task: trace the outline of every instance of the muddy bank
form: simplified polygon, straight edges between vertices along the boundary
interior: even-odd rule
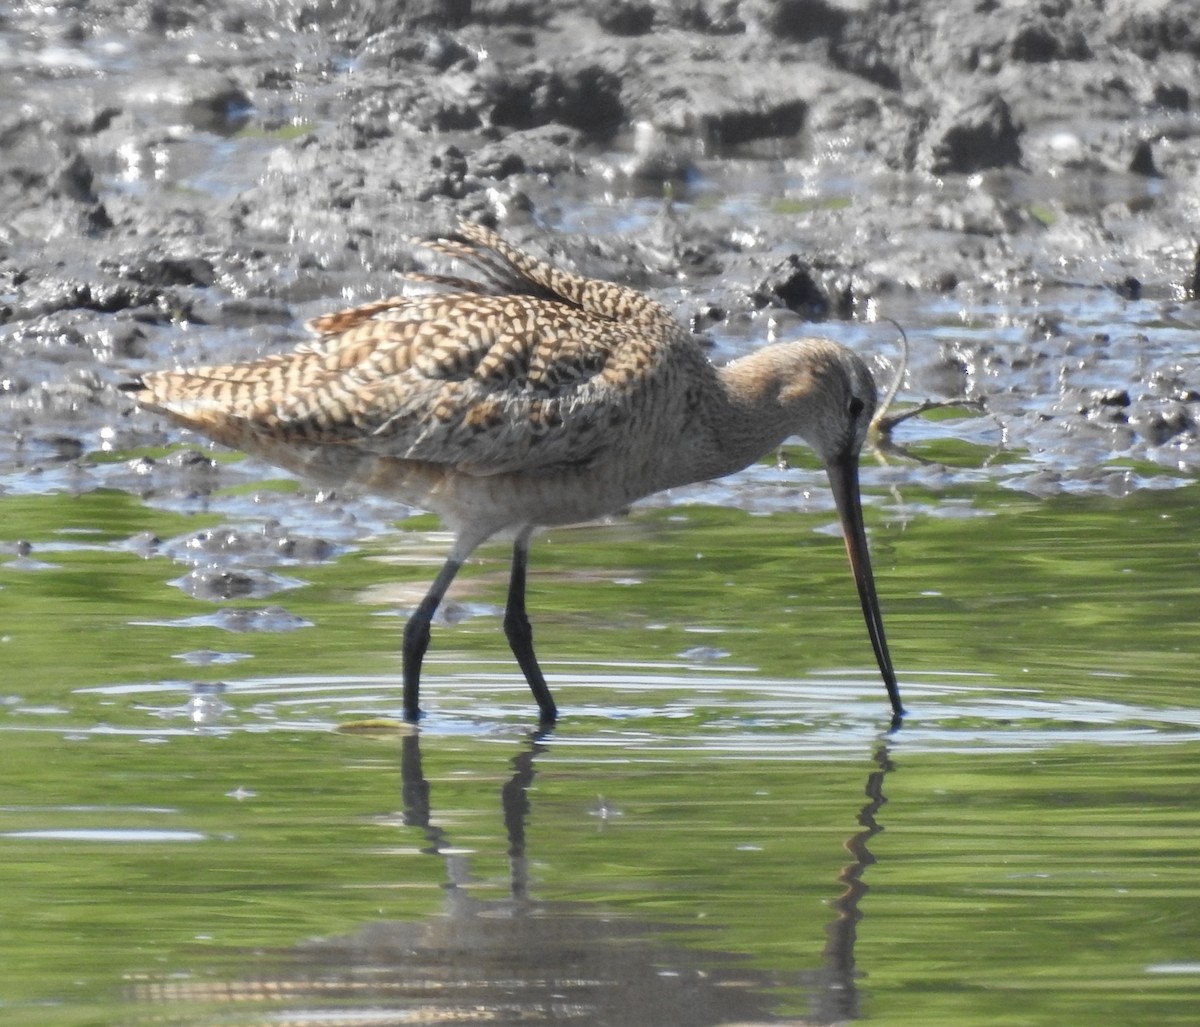
[[[918,353],[907,384],[913,397],[965,394],[988,401],[1002,446],[1032,450],[1038,487],[1053,491],[1065,479],[1103,480],[1111,459],[1144,458],[1190,473],[1200,417],[1200,347],[1179,344],[1194,332],[1200,187],[1200,34],[1186,2],[1108,4],[790,0],[536,3],[519,0],[389,3],[163,3],[56,8],[16,3],[0,22],[0,226],[0,459],[6,467],[77,461],[93,449],[158,439],[147,419],[132,419],[110,384],[140,365],[253,352],[297,337],[306,315],[395,289],[395,273],[419,266],[408,236],[451,227],[458,216],[483,219],[569,265],[650,288],[726,349],[785,332],[892,315],[906,322]],[[1062,297],[1109,312],[1117,333],[1076,326]],[[1178,334],[1145,347],[1141,323],[1166,323]]]

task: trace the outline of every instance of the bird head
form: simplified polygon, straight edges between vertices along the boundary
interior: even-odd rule
[[[878,402],[876,384],[865,362],[850,349],[826,339],[807,339],[779,346],[777,357],[788,369],[776,379],[780,384],[778,401],[792,429],[814,450],[826,469],[841,522],[846,548],[872,645],[891,703],[896,724],[903,713],[897,681],[886,639],[873,576],[861,504],[858,464]]]

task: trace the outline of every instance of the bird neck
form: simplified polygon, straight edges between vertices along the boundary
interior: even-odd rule
[[[721,465],[711,476],[716,477],[739,470],[756,461],[797,432],[795,411],[782,401],[782,369],[776,347],[768,347],[734,361],[718,370],[723,406],[714,425],[714,456]]]

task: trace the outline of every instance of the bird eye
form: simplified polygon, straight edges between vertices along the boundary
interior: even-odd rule
[[[862,412],[865,405],[863,400],[856,396],[852,396],[848,405],[848,412],[852,420],[857,418]]]

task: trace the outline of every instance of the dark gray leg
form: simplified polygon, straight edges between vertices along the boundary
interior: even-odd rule
[[[405,718],[415,723],[421,716],[419,705],[419,681],[423,658],[429,645],[431,620],[450,585],[461,568],[463,562],[452,555],[445,563],[427,594],[407,622],[404,629],[402,655],[403,661],[403,697]]]
[[[531,626],[526,613],[525,597],[527,560],[532,529],[526,529],[519,534],[514,544],[511,576],[504,619],[504,630],[513,653],[539,706],[542,723],[553,723],[557,717],[557,709],[534,652]]]

